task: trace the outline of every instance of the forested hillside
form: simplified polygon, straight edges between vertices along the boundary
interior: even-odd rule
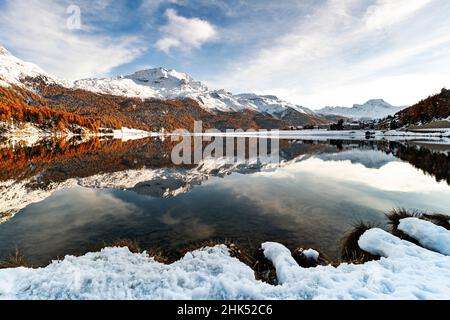
[[[57,108],[53,109],[49,107],[49,101],[40,97],[31,91],[15,86],[8,88],[0,86],[0,121],[5,123],[22,122],[28,122],[33,123],[42,128],[62,131],[66,128],[76,126],[84,127],[93,131],[98,131],[100,123],[95,119],[78,114],[67,112],[64,107]]]
[[[245,110],[241,112],[221,112],[211,113],[200,107],[197,101],[191,99],[169,100],[130,98],[105,94],[101,94],[79,89],[70,89],[54,83],[48,84],[44,79],[36,78],[25,80],[26,88],[17,86],[5,87],[0,87],[0,121],[8,123],[15,122],[30,122],[39,127],[56,131],[61,131],[74,125],[84,127],[92,131],[98,131],[100,127],[114,129],[125,127],[140,129],[150,131],[173,131],[177,129],[186,129],[193,132],[194,121],[204,121],[203,129],[216,128],[222,130],[240,128],[244,129],[273,128],[282,128],[287,126],[289,122],[249,110]]]
[[[422,123],[426,123],[434,120],[447,119],[450,115],[450,90],[442,89],[440,93],[429,97],[410,107],[396,114],[402,126],[415,124]]]

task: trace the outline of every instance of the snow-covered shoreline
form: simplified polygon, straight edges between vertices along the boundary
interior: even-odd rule
[[[295,139],[316,140],[337,139],[364,140],[368,139],[396,141],[397,140],[411,140],[421,138],[450,143],[450,129],[446,128],[440,129],[406,130],[397,130],[384,131],[376,130],[344,130],[340,131],[320,130],[268,130],[213,132],[195,133],[187,134],[194,136],[204,136],[253,137],[273,139]],[[32,144],[44,139],[53,137],[55,135],[51,131],[41,129],[30,123],[24,123],[14,127],[7,126],[4,124],[0,123],[0,128],[5,129],[2,134],[0,130],[0,136],[12,141],[24,141],[28,144]],[[172,133],[168,132],[154,132],[124,127],[123,128],[100,133],[90,132],[84,132],[80,136],[101,137],[110,137],[124,141],[141,139],[149,137],[160,136],[170,136],[185,135],[177,132]],[[57,136],[69,138],[78,135],[68,131]]]
[[[359,130],[329,131],[331,130],[268,130],[240,132],[218,132],[196,133],[190,135],[194,136],[231,137],[259,138],[266,139],[301,140],[317,141],[338,140],[344,140],[363,141],[367,140],[380,141],[414,141],[420,139],[429,143],[445,144],[450,145],[450,129],[437,129],[433,131],[399,131],[395,130],[389,131]],[[170,135],[180,135],[176,133]],[[370,135],[366,134],[370,131]]]
[[[378,130],[345,130],[341,131],[319,130],[309,130],[287,131],[279,131],[279,135],[282,137],[287,136],[297,136],[301,137],[305,136],[312,137],[343,137],[365,139],[368,133],[370,133],[370,137],[375,139],[386,138],[386,139],[394,137],[407,138],[427,137],[434,138],[450,138],[450,129],[444,129],[424,130],[411,130],[407,131],[395,130],[384,131]]]
[[[0,270],[0,299],[123,299],[169,299],[173,300],[188,299],[289,299],[302,300],[325,299],[339,300],[348,299],[448,299],[450,295],[450,264],[448,236],[450,232],[430,223],[411,217],[406,222],[411,235],[421,242],[437,236],[440,241],[431,251],[405,241],[377,228],[366,231],[359,239],[358,244],[362,250],[382,258],[359,265],[345,263],[335,267],[330,265],[304,269],[298,265],[287,248],[280,244],[268,242],[262,245],[264,255],[275,266],[278,282],[276,286],[255,279],[254,271],[236,258],[232,257],[228,248],[222,245],[200,249],[186,254],[183,258],[169,265],[160,263],[146,253],[132,253],[126,248],[106,248],[99,252],[89,253],[80,257],[67,256],[61,261],[55,261],[47,267],[38,269],[22,268]]]
[[[45,130],[32,123],[17,123],[13,125],[0,122],[0,136],[13,144],[21,143],[27,146],[31,146],[35,145],[41,141],[53,138],[59,138],[70,139],[74,137],[81,137],[85,138],[96,137],[108,137],[124,141],[144,139],[144,138],[164,135],[163,133],[155,132],[150,132],[142,130],[124,127],[120,129],[101,132],[94,132],[83,129],[81,134],[75,133],[67,129],[63,132],[57,132],[56,134],[49,129]]]

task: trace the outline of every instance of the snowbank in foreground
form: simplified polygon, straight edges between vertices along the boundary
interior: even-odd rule
[[[450,232],[444,228],[436,225],[428,221],[423,220],[416,218],[407,218],[401,220],[398,227],[399,230],[416,239],[418,239],[419,243],[426,248],[450,256]]]
[[[382,256],[381,260],[359,265],[343,264],[336,268],[329,266],[305,269],[298,266],[292,257],[290,251],[279,243],[264,243],[263,248],[266,256],[275,265],[280,285],[274,286],[255,280],[253,270],[230,255],[228,249],[222,245],[211,248],[205,248],[189,253],[182,259],[170,265],[161,264],[145,254],[132,254],[125,248],[109,248],[97,253],[90,253],[81,257],[67,257],[61,262],[55,262],[45,268],[33,270],[24,268],[0,270],[0,299],[394,299],[448,299],[450,295],[450,257],[426,250],[411,243],[399,239],[380,229],[368,230],[360,239],[359,244],[363,250]]]

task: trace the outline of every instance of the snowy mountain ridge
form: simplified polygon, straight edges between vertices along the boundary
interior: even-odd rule
[[[211,90],[205,85],[200,82],[193,79],[190,75],[161,67],[152,69],[138,71],[131,75],[99,79],[86,79],[75,81],[74,88],[81,89],[98,93],[117,95],[147,99],[151,98],[164,99],[190,98],[197,101],[203,108],[209,111],[220,111],[225,112],[234,111],[251,110],[272,115],[272,116],[279,115],[288,109],[292,109],[301,113],[314,115],[313,111],[308,109],[285,101],[274,96],[262,96],[254,94],[243,94],[235,95],[225,90]]]
[[[201,107],[210,112],[237,112],[249,110],[277,117],[282,117],[284,112],[290,109],[305,115],[317,115],[311,110],[285,101],[274,96],[261,96],[254,94],[247,94],[235,95],[225,90],[212,90],[202,83],[194,79],[188,74],[160,67],[152,69],[138,71],[130,75],[107,78],[94,78],[78,80],[73,82],[57,79],[34,64],[22,61],[14,56],[6,49],[0,46],[0,85],[6,87],[13,85],[23,85],[26,78],[40,78],[49,83],[54,83],[70,89],[80,89],[100,94],[106,94],[134,98],[139,98],[143,100],[152,98],[161,100],[190,98],[198,102]]]
[[[100,94],[106,94],[134,98],[139,98],[143,100],[152,98],[161,100],[190,98],[198,102],[201,107],[210,113],[223,112],[240,112],[248,110],[297,123],[311,122],[316,124],[329,122],[320,115],[335,115],[349,117],[357,119],[368,118],[383,118],[399,111],[403,108],[393,107],[382,99],[370,100],[362,105],[355,105],[351,108],[335,107],[326,107],[316,112],[304,107],[284,100],[272,95],[260,95],[252,93],[234,94],[222,89],[218,90],[211,89],[201,82],[196,80],[188,74],[161,67],[138,71],[130,75],[107,78],[94,78],[78,80],[72,83],[50,75],[34,64],[23,61],[15,57],[7,50],[0,46],[0,86],[21,85],[26,78],[41,78],[48,83],[54,83],[70,89],[80,89]]]
[[[11,85],[21,85],[23,80],[26,78],[35,78],[39,77],[44,78],[47,82],[52,83],[56,83],[61,84],[66,86],[69,84],[67,82],[61,81],[45,72],[41,68],[34,64],[29,62],[25,62],[17,58],[11,54],[8,50],[1,46],[0,47],[0,86],[7,87]]]
[[[283,100],[275,96],[271,95],[258,95],[250,93],[240,94],[236,95],[236,96],[241,104],[253,106],[256,110],[273,115],[282,113],[288,109],[292,109],[298,112],[305,114],[315,115],[314,111],[311,110],[305,107],[299,106]]]
[[[326,107],[316,111],[317,113],[325,115],[334,115],[343,116],[351,118],[358,120],[365,119],[380,119],[396,113],[406,108],[407,107],[399,107],[393,106],[382,99],[372,99],[363,104],[354,104],[352,108],[344,107]]]

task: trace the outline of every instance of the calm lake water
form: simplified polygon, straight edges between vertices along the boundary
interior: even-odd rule
[[[132,239],[137,241],[143,249],[157,249],[169,256],[176,258],[187,245],[209,240],[231,240],[247,248],[253,248],[265,241],[277,241],[291,247],[317,248],[332,259],[338,258],[340,240],[357,221],[372,222],[386,228],[385,212],[393,208],[402,207],[437,212],[448,213],[450,206],[450,146],[426,142],[318,141],[284,140],[280,142],[282,164],[275,168],[251,165],[241,165],[233,168],[196,166],[175,167],[169,157],[172,143],[158,139],[146,139],[137,141],[107,141],[69,142],[51,141],[35,147],[2,146],[0,173],[0,215],[3,219],[0,225],[0,257],[7,257],[18,248],[33,264],[42,265],[53,259],[70,254],[81,254],[95,249],[99,244],[120,239]]]

